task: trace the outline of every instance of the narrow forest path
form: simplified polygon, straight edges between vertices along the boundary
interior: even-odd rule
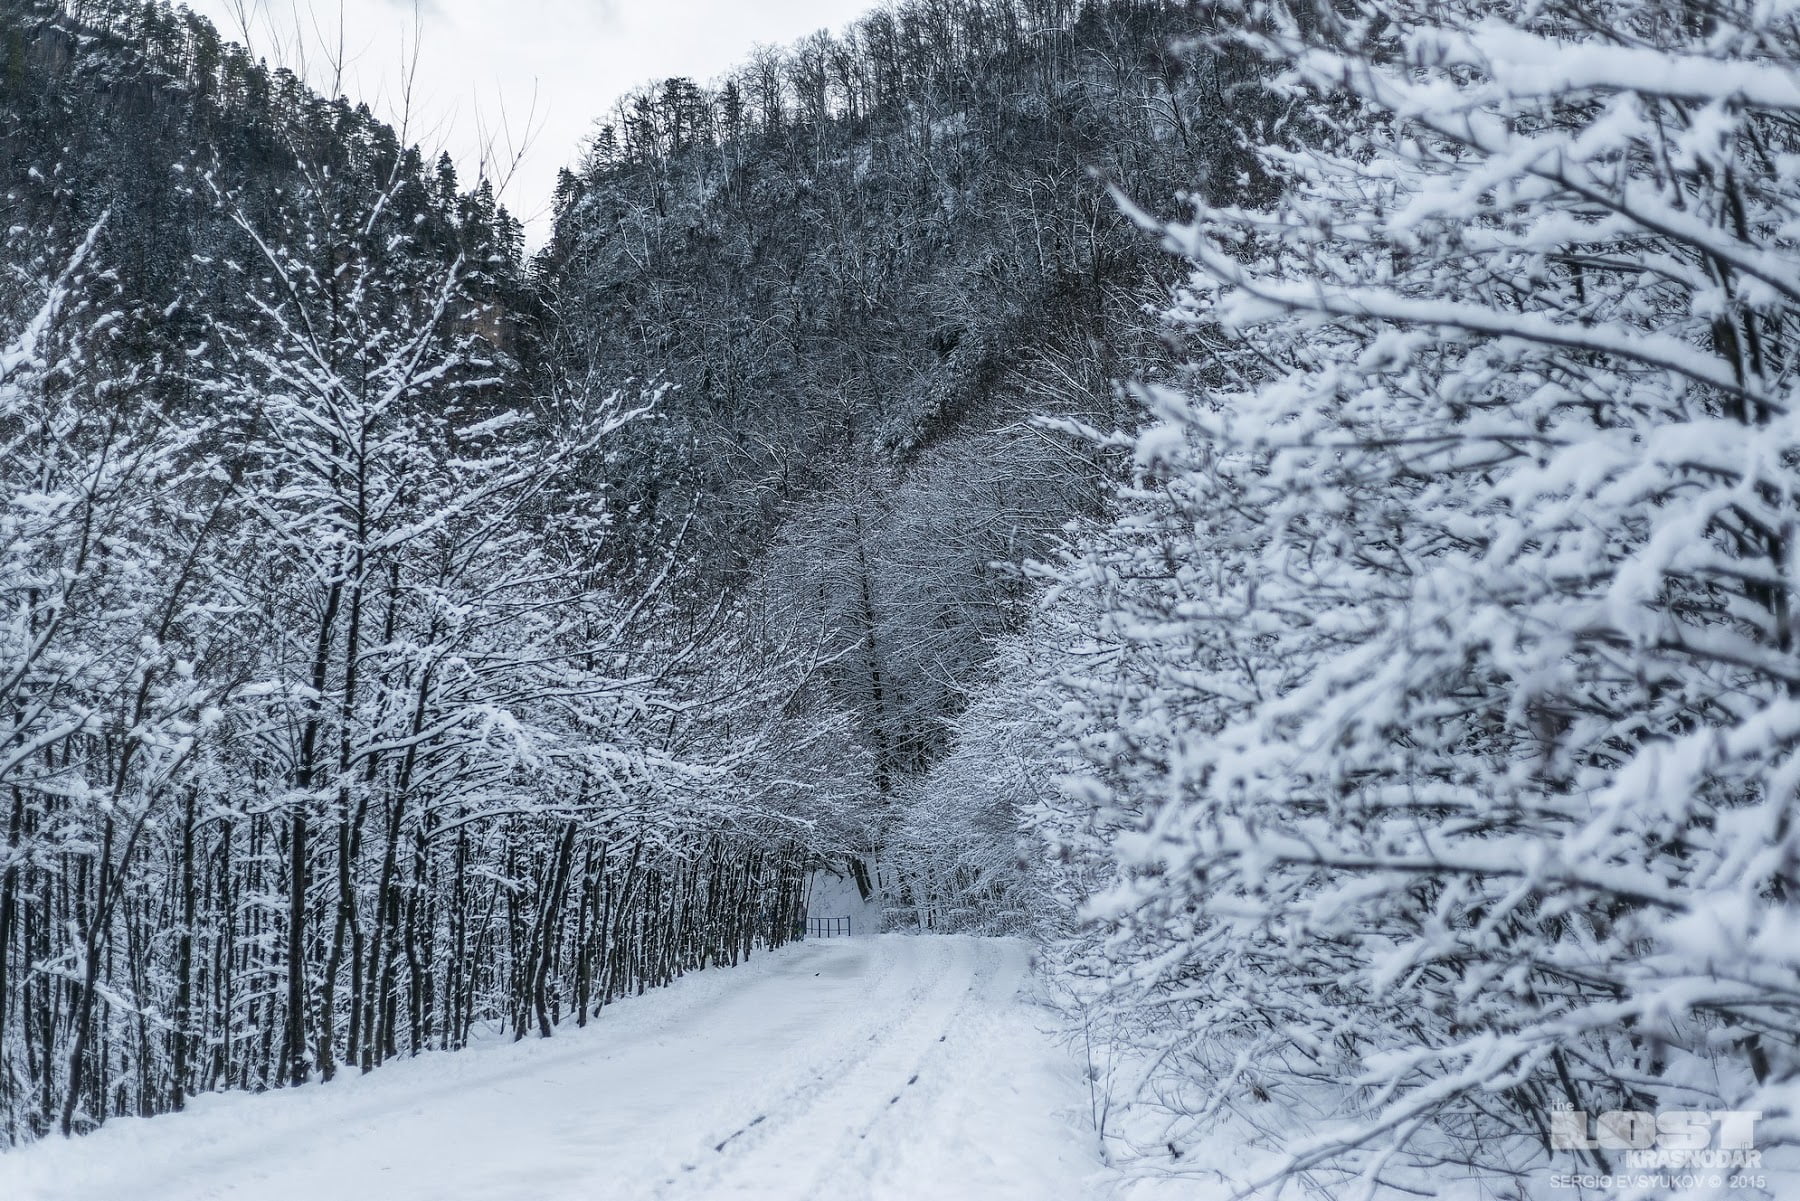
[[[51,1141],[0,1156],[0,1198],[15,1201],[668,1201],[751,1197],[771,1201],[1061,1201],[1083,1197],[1097,1167],[1092,1138],[1079,1127],[1085,1097],[1076,1064],[1040,1030],[1048,1016],[1018,995],[1028,979],[1026,949],[1009,940],[892,936],[806,942],[618,1004],[584,1030],[566,1029],[550,1041],[494,1042],[386,1066],[372,1075],[290,1092],[202,1097],[189,1112],[157,1119],[115,1121],[87,1139]]]

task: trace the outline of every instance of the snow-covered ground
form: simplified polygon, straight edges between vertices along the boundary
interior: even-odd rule
[[[610,1008],[585,1030],[565,1029],[552,1041],[489,1042],[459,1053],[429,1055],[319,1088],[201,1098],[186,1113],[148,1120],[116,1120],[85,1140],[53,1140],[0,1156],[0,1197],[10,1201],[366,1201],[663,1201],[745,1197],[775,1201],[1058,1201],[1086,1197],[1101,1177],[1092,1136],[1080,1126],[1086,1099],[1077,1065],[1040,1030],[1050,1019],[1019,994],[1028,981],[1026,948],[1006,940],[888,936],[809,942],[755,957],[742,968],[707,971]]]

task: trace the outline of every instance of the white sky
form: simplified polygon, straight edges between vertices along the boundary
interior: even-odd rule
[[[510,160],[529,124],[533,136],[501,199],[525,225],[534,248],[546,237],[556,170],[575,161],[581,141],[620,95],[647,81],[681,74],[705,82],[741,62],[758,42],[783,45],[821,28],[836,29],[873,5],[876,0],[416,0],[338,0],[240,0],[251,18],[255,53],[301,71],[317,86],[329,88],[329,56],[320,48],[337,45],[340,14],[346,53],[345,92],[393,123],[399,120],[405,67],[416,41],[420,50],[408,138],[430,151],[449,150],[465,186],[474,182],[488,144],[494,159]],[[230,40],[243,40],[238,0],[180,0],[213,21]]]

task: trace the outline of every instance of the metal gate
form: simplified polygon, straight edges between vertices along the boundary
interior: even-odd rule
[[[807,922],[807,937],[827,937],[842,936],[847,937],[852,934],[852,919],[848,916],[840,917],[808,917]]]

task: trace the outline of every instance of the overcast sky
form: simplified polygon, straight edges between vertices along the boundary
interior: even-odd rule
[[[533,139],[502,200],[526,224],[534,246],[545,234],[556,170],[575,161],[581,141],[619,95],[646,81],[680,74],[706,81],[739,62],[759,42],[785,44],[820,28],[836,29],[873,5],[874,0],[418,0],[330,0],[243,0],[251,13],[256,52],[272,61],[300,66],[294,29],[306,30],[304,67],[315,86],[328,86],[322,42],[336,45],[340,14],[349,61],[344,90],[390,121],[398,121],[403,71],[419,28],[420,55],[410,137],[433,150],[446,148],[458,161],[465,185],[473,179],[486,141],[505,159],[507,143],[520,144],[529,115]],[[231,40],[242,40],[237,0],[182,0],[214,21]]]

